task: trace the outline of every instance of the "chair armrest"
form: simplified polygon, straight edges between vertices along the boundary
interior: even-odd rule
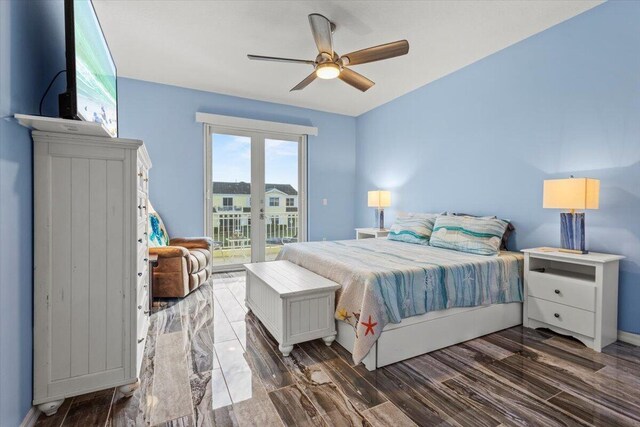
[[[170,239],[170,245],[183,247],[189,249],[209,249],[213,242],[211,238],[207,237],[192,237],[188,238],[176,238]]]
[[[189,252],[186,248],[179,246],[165,246],[161,247],[153,247],[149,248],[149,254],[157,255],[159,259],[162,258],[185,257],[189,256]]]

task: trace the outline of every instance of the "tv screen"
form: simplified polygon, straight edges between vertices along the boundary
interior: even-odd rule
[[[100,123],[105,127],[111,136],[116,137],[118,133],[117,104],[117,74],[115,65],[93,6],[90,0],[65,0],[66,39],[67,59],[67,92],[65,96],[69,105],[65,106],[65,117]]]

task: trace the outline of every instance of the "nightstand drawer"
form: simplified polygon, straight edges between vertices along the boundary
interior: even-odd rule
[[[554,302],[590,311],[595,311],[596,295],[596,286],[588,281],[549,273],[543,273],[535,271],[530,271],[527,278],[528,295],[533,297],[540,298]]]
[[[595,323],[595,314],[592,312],[572,307],[533,297],[527,298],[528,317],[535,320],[589,337],[594,337]]]

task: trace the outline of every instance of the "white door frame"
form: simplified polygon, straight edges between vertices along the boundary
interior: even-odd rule
[[[265,260],[266,236],[266,228],[264,220],[260,215],[266,209],[265,196],[265,139],[273,139],[291,141],[298,141],[298,211],[299,215],[298,228],[298,241],[306,241],[308,236],[307,193],[307,135],[245,130],[234,127],[228,127],[204,123],[204,229],[207,236],[212,236],[212,134],[221,134],[251,137],[251,263]],[[231,264],[215,268],[215,271],[221,271],[238,270],[239,265]],[[259,199],[257,210],[253,207]],[[258,227],[253,226],[260,223]]]

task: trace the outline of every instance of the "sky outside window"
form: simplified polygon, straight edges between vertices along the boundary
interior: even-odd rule
[[[232,182],[251,182],[251,141],[249,137],[231,135],[213,134],[212,171],[213,181]],[[291,184],[297,191],[298,183],[298,143],[294,141],[285,141],[265,139],[265,160],[266,182],[272,184]]]

